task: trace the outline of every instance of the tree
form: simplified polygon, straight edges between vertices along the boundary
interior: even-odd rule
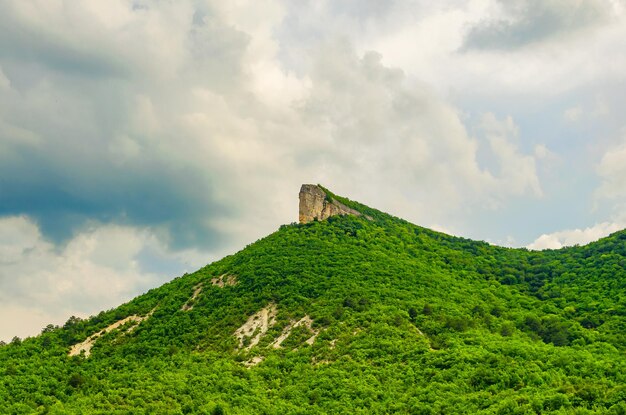
[[[222,406],[218,404],[218,405],[215,406],[211,413],[213,415],[225,415],[226,413]]]

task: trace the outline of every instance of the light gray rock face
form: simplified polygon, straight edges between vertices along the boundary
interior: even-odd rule
[[[316,219],[319,221],[324,220],[331,216],[338,215],[345,215],[349,214],[359,216],[361,213],[344,205],[336,200],[329,201],[325,192],[319,186],[310,184],[303,184],[300,190],[299,197],[299,223],[307,223]]]

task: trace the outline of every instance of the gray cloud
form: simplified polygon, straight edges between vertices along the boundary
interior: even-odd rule
[[[4,152],[0,169],[3,195],[0,215],[26,214],[37,220],[44,234],[57,242],[65,241],[91,221],[163,228],[174,248],[197,246],[209,248],[248,236],[245,223],[259,236],[286,220],[283,213],[293,209],[288,197],[300,183],[314,178],[344,187],[357,186],[366,177],[381,187],[390,180],[409,186],[419,183],[420,192],[412,195],[439,193],[442,200],[471,198],[509,179],[480,169],[475,160],[475,147],[454,110],[421,85],[409,86],[401,70],[383,67],[379,54],[369,52],[360,58],[348,40],[333,39],[309,47],[309,58],[303,62],[306,73],[296,77],[284,71],[276,56],[280,43],[269,28],[281,22],[280,6],[267,22],[250,21],[241,10],[217,3],[156,3],[133,9],[124,2],[78,4],[61,8],[44,3],[37,9],[14,2],[4,4],[3,19],[14,22],[1,28],[5,46],[0,62],[9,84],[0,94],[1,121],[10,128],[0,129]],[[278,211],[262,212],[269,202],[261,189],[284,184]],[[90,71],[91,66],[102,68],[101,62],[113,62],[121,70]],[[264,202],[251,207],[247,201],[257,199]],[[261,226],[251,218],[266,218]],[[18,131],[32,139],[15,136]],[[401,192],[395,198],[406,199]]]
[[[9,84],[0,93],[0,144],[2,148],[0,171],[1,192],[0,215],[27,214],[38,221],[46,235],[57,241],[66,240],[87,221],[112,222],[164,227],[169,231],[171,243],[180,247],[194,245],[209,247],[219,238],[221,244],[228,237],[210,224],[206,217],[227,217],[237,212],[236,206],[226,206],[215,197],[215,183],[221,180],[216,172],[199,163],[187,163],[167,153],[176,147],[192,147],[184,136],[176,136],[176,129],[158,129],[162,116],[177,111],[190,87],[211,86],[221,90],[234,83],[240,66],[237,55],[246,48],[247,36],[217,23],[206,14],[199,24],[174,26],[179,32],[167,33],[167,24],[155,34],[154,42],[163,41],[158,35],[180,39],[179,49],[186,50],[164,67],[158,67],[159,61],[166,61],[159,50],[147,51],[143,44],[122,42],[129,36],[103,32],[102,21],[87,25],[81,22],[83,9],[78,5],[62,9],[48,10],[53,24],[42,25],[40,19],[44,11],[30,8],[16,2],[2,4],[1,19],[11,24],[0,24],[1,40],[0,66]],[[137,38],[145,38],[155,17],[144,16],[146,9],[122,10],[129,15],[119,19],[128,21]],[[174,82],[170,69],[175,67],[184,82]],[[171,10],[165,7],[151,12],[162,18]],[[176,15],[190,15],[184,6],[169,19],[176,21]],[[204,162],[217,165],[208,152]],[[127,57],[144,54],[145,60]],[[111,62],[120,70],[108,70]]]
[[[566,0],[518,0],[506,1],[498,0],[503,16],[498,18],[485,20],[470,28],[465,40],[463,49],[484,49],[507,50],[514,49],[560,36],[571,34],[595,27],[608,21],[612,13],[612,6],[610,2],[603,0],[587,0],[574,2]]]

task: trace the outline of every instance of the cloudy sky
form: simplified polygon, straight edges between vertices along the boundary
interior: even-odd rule
[[[297,219],[297,194],[301,183],[321,183],[340,194],[428,227],[502,245],[542,249],[589,242],[626,226],[626,0],[474,0],[411,1],[151,0],[4,0],[0,2],[0,340],[36,334],[48,323],[61,324],[71,315],[86,316],[114,306],[171,278],[220,258]]]

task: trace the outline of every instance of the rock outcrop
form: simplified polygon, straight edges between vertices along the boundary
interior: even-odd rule
[[[326,219],[331,216],[338,215],[350,215],[361,216],[361,213],[329,197],[323,189],[316,185],[308,184],[303,184],[300,190],[299,197],[299,223],[307,223],[316,219],[320,221]]]

